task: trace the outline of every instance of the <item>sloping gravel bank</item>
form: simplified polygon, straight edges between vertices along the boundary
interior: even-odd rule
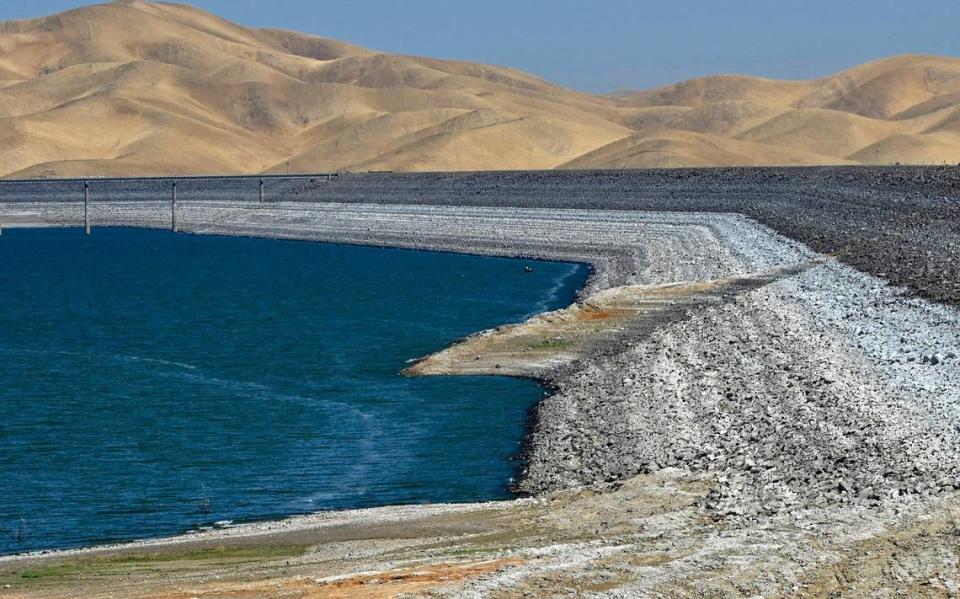
[[[621,211],[512,209],[508,208],[279,202],[260,206],[255,203],[215,201],[182,201],[177,214],[182,232],[226,234],[327,241],[347,243],[584,262],[595,267],[584,293],[627,283],[655,284],[686,280],[692,281],[741,274],[798,261],[811,252],[736,214],[644,213]],[[160,202],[100,201],[91,207],[92,226],[130,226],[171,227],[170,204]],[[8,223],[31,222],[80,226],[83,221],[82,204],[45,202],[0,202],[0,217]]]
[[[723,212],[744,214],[786,236],[801,241],[817,252],[837,254],[845,263],[932,299],[960,306],[960,166],[933,167],[851,167],[679,169],[628,171],[577,171],[363,175],[348,175],[327,185],[305,183],[288,188],[286,198],[316,201],[397,203],[663,211]]]
[[[938,496],[960,488],[960,428],[960,314],[918,299],[904,299],[897,290],[833,262],[699,311],[683,321],[668,324],[622,353],[582,364],[554,382],[558,392],[541,404],[522,488],[530,492],[615,480],[672,467],[715,473],[718,481],[707,504],[721,514],[756,516],[795,508],[840,503],[874,506],[903,498]]]

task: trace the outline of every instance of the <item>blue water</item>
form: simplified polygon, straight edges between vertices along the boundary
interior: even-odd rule
[[[408,360],[437,350],[463,335],[567,304],[588,273],[582,265],[540,262],[527,275],[524,261],[301,242],[186,235],[138,229],[98,229],[88,238],[78,229],[7,230],[0,236],[0,553],[68,547],[176,533],[220,521],[261,519],[328,509],[410,503],[504,499],[530,407],[544,395],[532,381],[489,377],[405,378],[398,374]]]

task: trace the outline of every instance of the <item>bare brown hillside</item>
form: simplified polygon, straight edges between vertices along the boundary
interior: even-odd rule
[[[637,110],[627,120],[633,134],[565,164],[569,168],[618,167],[840,164],[854,163],[877,164],[939,164],[960,162],[960,58],[909,55],[877,60],[822,79],[807,81],[782,81],[740,76],[710,76],[648,91],[622,92],[611,95],[623,107]]]
[[[927,163],[960,162],[960,59],[910,56],[874,62],[815,82],[785,82],[742,77],[709,77],[654,90],[601,97],[571,91],[509,68],[381,53],[340,42],[290,32],[243,28],[186,5],[128,1],[92,6],[36,20],[0,22],[0,174],[20,176],[110,175],[357,170],[476,170],[758,164]]]

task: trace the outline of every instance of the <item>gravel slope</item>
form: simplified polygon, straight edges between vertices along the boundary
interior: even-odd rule
[[[957,431],[960,420],[960,314],[921,300],[905,300],[898,291],[841,265],[828,263],[669,323],[621,353],[586,362],[555,382],[558,392],[541,404],[533,436],[528,470],[520,486],[530,492],[622,479],[671,467],[716,473],[718,482],[707,504],[720,515],[755,516],[797,508],[842,503],[875,506],[912,497],[938,496],[960,488],[960,456]]]
[[[960,166],[939,167],[861,167],[676,169],[667,170],[368,175],[348,175],[326,187],[305,183],[290,188],[290,198],[314,200],[467,205],[586,208],[654,211],[739,212],[820,252],[838,254],[844,262],[926,297],[955,305],[960,304]]]

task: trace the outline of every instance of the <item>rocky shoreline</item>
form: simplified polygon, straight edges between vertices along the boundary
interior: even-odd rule
[[[588,209],[300,201],[259,205],[216,197],[182,203],[178,219],[184,232],[290,238],[583,262],[593,265],[592,274],[579,299],[575,331],[570,332],[571,313],[538,315],[526,323],[475,336],[433,357],[433,374],[513,374],[541,378],[553,391],[537,408],[527,443],[526,468],[516,487],[542,501],[591,488],[603,498],[630,480],[690,481],[698,498],[690,507],[707,519],[776,543],[788,543],[770,524],[826,535],[869,513],[876,535],[916,514],[941,515],[939,505],[953,505],[960,481],[960,312],[915,296],[952,298],[951,271],[946,268],[941,291],[929,286],[930,274],[911,280],[886,249],[886,277],[912,285],[903,289],[815,251],[797,239],[830,247],[835,224],[821,213],[822,228],[790,239],[755,221],[770,206],[758,203],[751,218],[726,212],[689,211],[691,200],[656,200],[681,211],[592,210]],[[170,216],[162,202],[102,201],[95,207],[95,225],[168,226]],[[78,224],[77,204],[0,201],[0,221]],[[856,265],[865,251],[910,235],[911,228],[871,239],[866,218],[864,240],[848,243],[839,258]],[[834,188],[838,198],[858,183],[840,178]],[[874,211],[891,210],[882,193],[873,198]],[[483,352],[497,345],[497,359],[484,361]],[[713,179],[714,188],[731,184],[722,173]],[[801,216],[824,202],[797,205]],[[322,190],[334,197],[347,183]],[[784,201],[772,187],[770,204]],[[613,547],[623,539],[600,535]],[[950,177],[930,180],[950,188]],[[584,555],[579,545],[563,555]],[[613,317],[611,306],[630,309]],[[902,252],[909,267],[914,249]],[[766,169],[763,177],[777,177],[777,169]],[[623,589],[639,580],[627,576]],[[291,188],[290,198],[307,191]]]
[[[953,360],[960,349],[960,319],[954,311],[907,298],[884,282],[830,262],[760,287],[712,297],[709,303],[670,313],[638,315],[619,325],[630,330],[616,345],[597,341],[584,352],[534,373],[556,392],[537,408],[526,468],[517,489],[536,494],[598,482],[609,482],[670,467],[721,473],[715,503],[723,513],[771,513],[801,505],[840,501],[872,505],[884,498],[951,492],[960,472],[960,455],[952,447],[954,425],[960,421],[949,405],[960,402],[960,383]],[[180,206],[180,227],[187,232],[291,238],[590,262],[594,270],[581,296],[585,300],[610,288],[705,282],[798,264],[815,256],[812,251],[738,215],[723,214],[460,207],[276,203],[254,208],[244,204],[200,202]],[[94,220],[99,224],[157,225],[157,206],[117,202],[97,205]],[[936,406],[949,419],[939,428],[924,422],[924,414]],[[67,218],[49,212],[64,208],[46,204],[47,218]],[[811,458],[803,463],[786,460],[790,455]],[[883,341],[862,345],[882,333]],[[749,498],[747,510],[736,507]]]

